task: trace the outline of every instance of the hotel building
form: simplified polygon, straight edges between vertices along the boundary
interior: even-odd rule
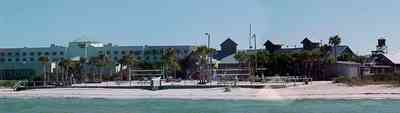
[[[118,60],[124,56],[131,55],[135,56],[139,60],[149,63],[160,63],[163,52],[167,49],[172,48],[176,50],[178,59],[180,58],[184,58],[190,54],[193,50],[194,46],[152,46],[120,46],[114,45],[110,43],[103,43],[95,41],[84,39],[78,39],[71,42],[65,47],[52,44],[48,47],[44,47],[30,48],[26,47],[22,48],[0,48],[0,79],[14,79],[25,78],[30,76],[39,75],[43,74],[43,66],[39,60],[39,58],[44,56],[49,58],[49,63],[52,68],[56,67],[59,62],[68,59],[78,61],[82,58],[88,58],[95,57],[101,55],[105,55],[111,58],[113,64],[117,64]]]

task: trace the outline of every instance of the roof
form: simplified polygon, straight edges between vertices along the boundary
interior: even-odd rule
[[[353,65],[359,65],[361,64],[356,62],[350,61],[337,61],[338,64],[342,64]]]
[[[305,43],[308,42],[312,43],[311,39],[310,41],[307,37],[301,41],[301,43]]]
[[[230,45],[231,44],[237,46],[238,44],[231,39],[229,38],[227,39],[223,42],[220,44],[223,45],[229,44]]]
[[[222,51],[216,51],[214,55],[213,56],[214,59],[220,60],[230,55],[231,55],[233,54],[229,54]]]
[[[283,48],[275,51],[278,53],[291,54],[297,53],[300,53],[304,51],[304,49],[302,48]]]
[[[298,53],[298,54],[303,52],[306,50],[303,48],[283,48],[279,49],[273,52],[275,53],[290,54],[294,54]],[[343,46],[345,45],[341,46],[337,46],[336,49],[336,56],[340,56],[346,54],[348,52],[352,52],[350,53],[354,54],[352,50],[347,46]],[[320,51],[320,48],[316,48],[310,51],[314,52]],[[332,55],[333,55],[333,51],[335,50],[333,47],[329,53]]]
[[[236,64],[240,62],[234,58],[235,54],[230,54],[232,55],[229,55],[223,58],[218,60],[219,62],[217,63],[224,64]]]
[[[89,38],[85,36],[84,36],[77,38],[71,42],[96,42],[98,41],[92,40]]]
[[[395,64],[400,64],[400,53],[396,53],[394,54],[385,54],[384,56],[386,57]]]
[[[264,46],[269,45],[276,45],[274,43],[269,40],[267,40],[264,44]]]
[[[335,56],[340,56],[344,54],[347,48],[350,52],[352,52],[353,53],[349,47],[344,45],[340,45],[342,46],[337,46],[336,49],[336,53],[337,55]],[[331,51],[334,51],[334,49],[333,47]]]

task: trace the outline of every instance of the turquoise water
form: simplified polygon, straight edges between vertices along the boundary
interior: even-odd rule
[[[233,100],[179,100],[157,99],[122,100],[96,99],[53,99],[47,98],[31,99],[0,98],[0,113],[400,113],[400,101],[396,100],[319,100],[307,100],[285,101],[255,101]]]

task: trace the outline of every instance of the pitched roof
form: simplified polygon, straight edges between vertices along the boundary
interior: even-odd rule
[[[276,45],[274,44],[269,40],[267,40],[264,44],[264,46],[269,45]]]
[[[240,62],[234,58],[235,54],[230,54],[232,55],[229,55],[221,59],[218,59],[219,63],[222,64],[236,64]]]
[[[303,52],[305,50],[302,48],[281,48],[283,49],[276,50],[276,53],[290,54],[299,53]]]
[[[230,54],[226,53],[222,51],[217,51],[213,54],[213,58],[219,60],[220,60],[230,55],[232,55],[232,53]]]
[[[309,42],[314,43],[306,37],[307,38],[303,39],[303,41],[300,42],[303,43]]]
[[[354,52],[352,51],[351,50],[348,46],[342,45],[338,46],[337,45],[336,50],[336,56],[340,56],[344,54],[345,54],[346,50],[350,51],[352,53]],[[336,49],[335,48],[331,48],[331,52],[332,52]]]
[[[385,54],[384,56],[388,58],[390,60],[395,64],[400,64],[400,53],[397,53],[393,54]]]
[[[238,44],[231,39],[229,38],[227,39],[222,43],[220,44],[221,46],[224,45],[231,44],[237,46]]]
[[[277,53],[290,54],[301,53],[305,51],[304,48],[282,48],[275,51]],[[343,46],[337,46],[336,48],[336,52],[336,56],[340,56],[346,54],[346,51],[348,51],[352,53],[353,54],[354,54],[352,50],[351,52],[351,49],[347,46],[341,45]],[[316,48],[314,49],[310,50],[314,52],[320,51],[320,48]],[[332,47],[329,53],[329,54],[333,54],[335,52],[333,52],[335,49],[333,48]]]

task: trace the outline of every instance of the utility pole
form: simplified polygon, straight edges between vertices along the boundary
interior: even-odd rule
[[[256,40],[256,36],[253,32],[252,38],[254,39],[254,45],[255,55],[255,59],[254,57],[255,63],[254,61],[255,65],[254,63],[255,69],[255,75],[257,75],[257,65],[258,61],[257,63],[257,58],[258,52],[257,48],[256,44],[257,46]]]
[[[211,76],[212,72],[211,74],[212,61],[211,63],[212,59],[211,58],[211,53],[208,53],[208,66],[207,64],[208,68],[207,67],[208,71],[208,75]],[[209,50],[211,49],[210,46],[211,33],[207,32],[209,33],[205,33],[205,35],[206,35],[208,40],[207,47]]]

